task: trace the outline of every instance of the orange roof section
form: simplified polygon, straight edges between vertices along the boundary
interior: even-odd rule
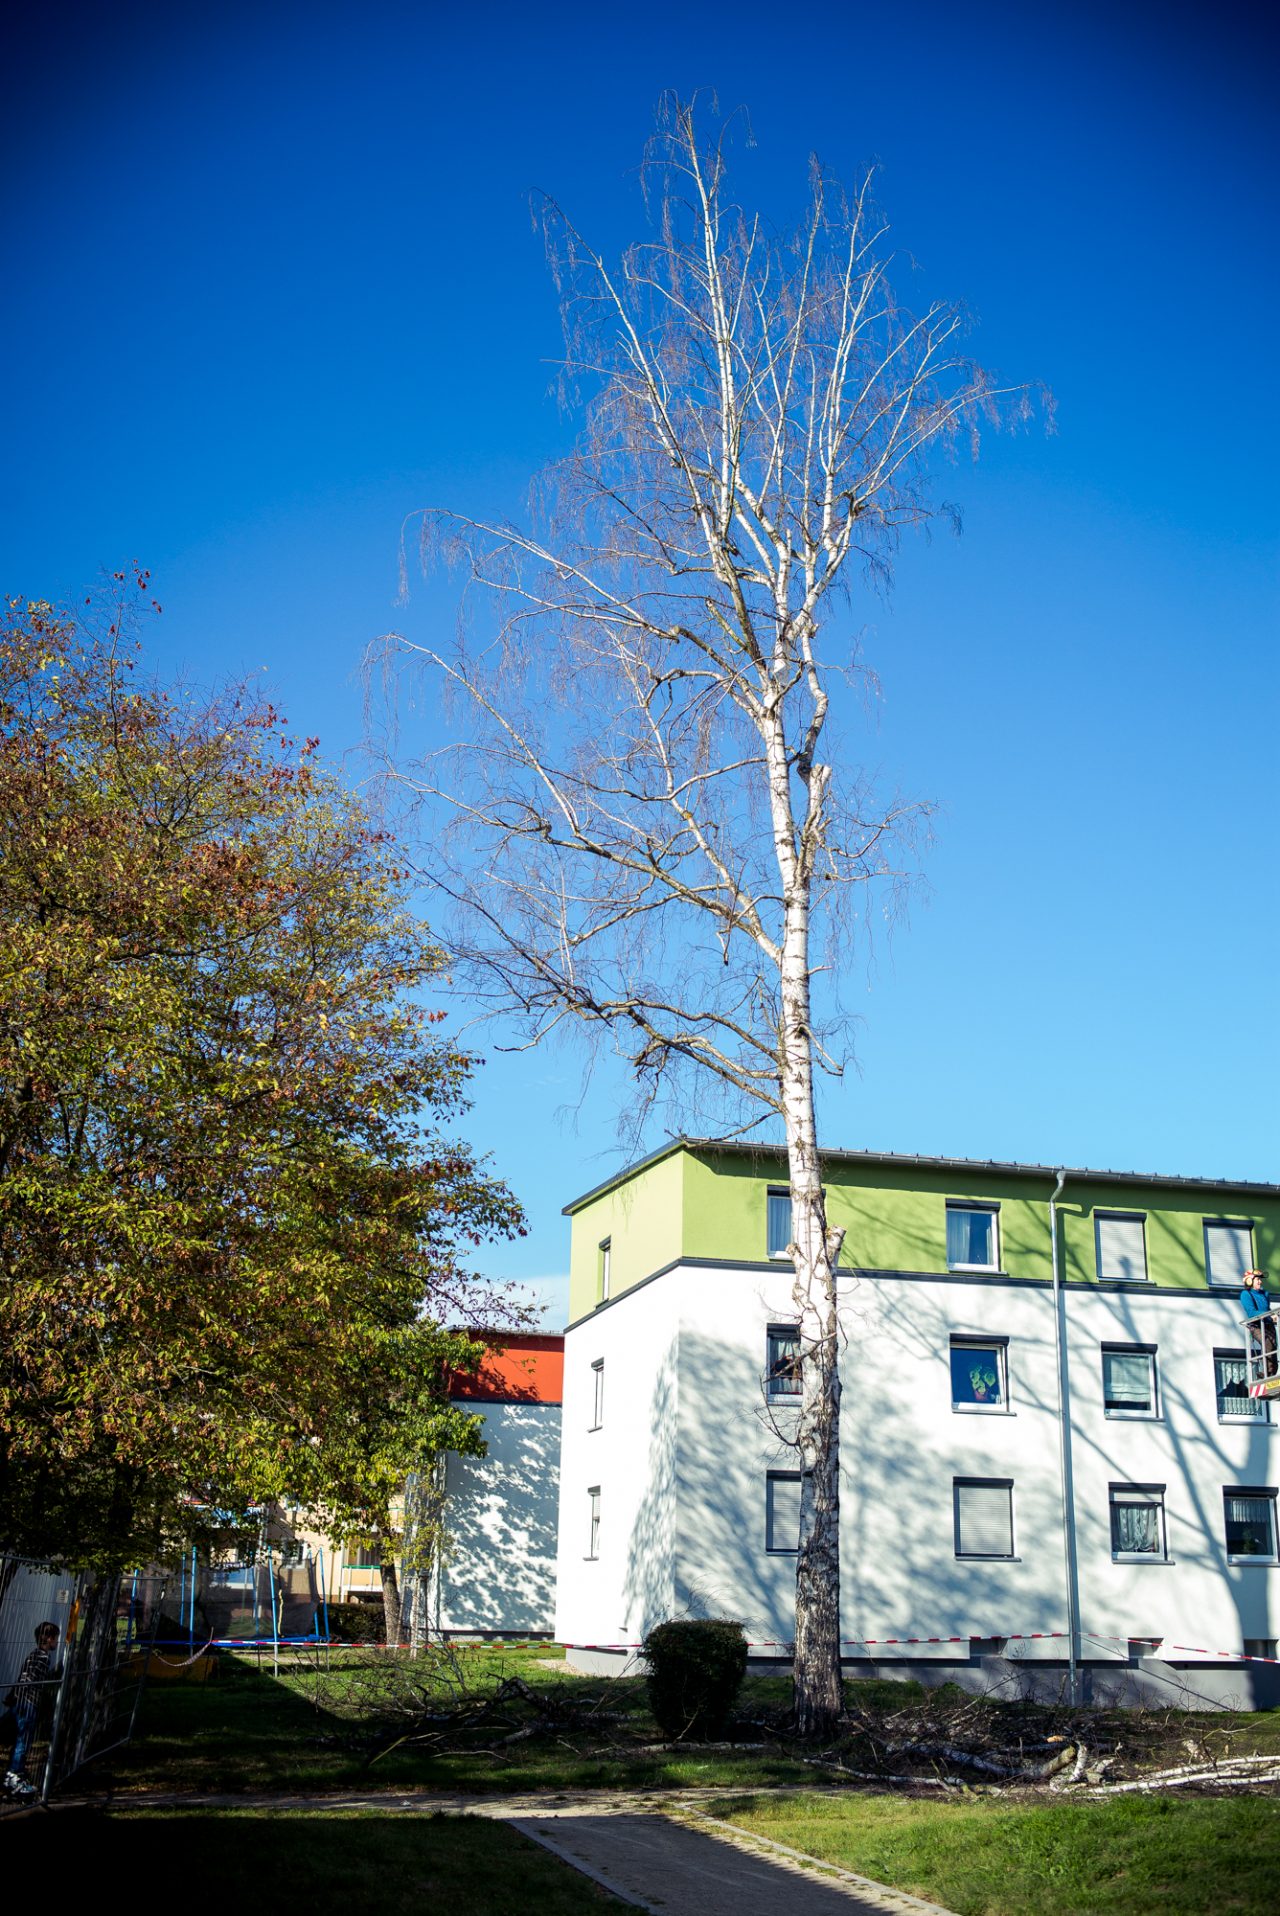
[[[527,1402],[559,1405],[562,1401],[564,1350],[564,1336],[513,1332],[507,1336],[485,1337],[490,1348],[475,1376],[455,1374],[450,1393],[454,1398],[479,1402]]]

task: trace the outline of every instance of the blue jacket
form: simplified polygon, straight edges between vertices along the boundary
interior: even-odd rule
[[[1245,1318],[1264,1315],[1272,1309],[1271,1300],[1266,1292],[1246,1287],[1241,1290],[1240,1298]]]

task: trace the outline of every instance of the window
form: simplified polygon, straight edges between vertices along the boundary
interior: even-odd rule
[[[767,1196],[767,1253],[770,1258],[786,1258],[792,1238],[792,1209],[790,1191],[784,1188],[769,1188]]]
[[[593,1382],[593,1402],[592,1421],[589,1428],[593,1430],[601,1428],[603,1420],[603,1393],[604,1359],[598,1359],[592,1364]]]
[[[281,1558],[282,1568],[298,1567],[303,1564],[305,1559],[304,1544],[301,1539],[290,1539],[284,1541],[281,1546]]]
[[[1224,1493],[1224,1510],[1227,1553],[1229,1561],[1276,1561],[1276,1491],[1270,1490],[1226,1489]]]
[[[952,1337],[950,1350],[952,1404],[955,1411],[1003,1411],[1007,1409],[1006,1386],[1006,1339],[983,1340]]]
[[[1275,1661],[1277,1654],[1277,1639],[1254,1639],[1245,1639],[1244,1646],[1244,1653],[1246,1657],[1255,1657]]]
[[[1144,1281],[1148,1277],[1145,1246],[1144,1215],[1095,1212],[1095,1232],[1097,1273],[1099,1280]]]
[[[589,1529],[587,1559],[596,1560],[599,1555],[600,1505],[601,1494],[600,1486],[588,1489],[589,1507]]]
[[[603,1303],[609,1301],[611,1280],[611,1237],[600,1242],[598,1249],[598,1302]]]
[[[1110,1417],[1155,1419],[1159,1415],[1157,1403],[1155,1351],[1151,1347],[1103,1344],[1102,1349],[1102,1372],[1105,1414]]]
[[[1117,1561],[1142,1561],[1165,1560],[1166,1552],[1163,1486],[1111,1485],[1110,1490],[1110,1512],[1112,1556]]]
[[[1209,1283],[1238,1289],[1242,1287],[1244,1272],[1253,1265],[1252,1224],[1205,1220],[1204,1227],[1206,1276]]]
[[[800,1332],[797,1326],[773,1325],[768,1328],[766,1352],[766,1388],[769,1401],[799,1399],[802,1391]]]
[[[955,1544],[955,1556],[963,1558],[1011,1559],[1013,1555],[1013,1486],[1011,1480],[954,1479],[953,1484]]]
[[[772,1553],[798,1553],[801,1510],[801,1475],[797,1472],[768,1472],[766,1478],[766,1549]]]
[[[1214,1350],[1214,1364],[1218,1422],[1269,1422],[1269,1409],[1266,1399],[1249,1397],[1247,1365],[1244,1350]]]
[[[371,1547],[364,1546],[347,1551],[347,1569],[369,1569],[378,1567],[381,1559],[380,1552]]]
[[[998,1268],[997,1236],[997,1208],[992,1206],[977,1206],[948,1203],[946,1215],[946,1247],[948,1268],[954,1270],[994,1270]]]

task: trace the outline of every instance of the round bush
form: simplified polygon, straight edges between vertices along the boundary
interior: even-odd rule
[[[385,1618],[382,1604],[364,1604],[355,1602],[328,1603],[327,1615],[330,1640],[361,1644],[383,1644],[385,1637]]]
[[[662,1730],[673,1739],[697,1735],[715,1735],[721,1730],[741,1686],[747,1663],[747,1644],[742,1625],[737,1621],[688,1619],[668,1622],[655,1627],[644,1640],[643,1655],[648,1667],[647,1685],[651,1711]]]

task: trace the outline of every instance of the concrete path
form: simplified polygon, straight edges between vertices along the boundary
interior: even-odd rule
[[[371,1791],[328,1794],[118,1794],[109,1806],[117,1811],[157,1808],[263,1808],[335,1815],[358,1813],[477,1815],[504,1821],[630,1905],[660,1916],[950,1916],[950,1912],[875,1881],[835,1868],[709,1815],[698,1804],[724,1791],[658,1794],[613,1792],[495,1797]]]
[[[945,1910],[848,1872],[835,1870],[707,1817],[702,1828],[656,1812],[636,1814],[603,1813],[595,1809],[587,1813],[563,1812],[505,1819],[513,1826],[627,1902],[656,1916],[877,1916],[949,1916]]]

